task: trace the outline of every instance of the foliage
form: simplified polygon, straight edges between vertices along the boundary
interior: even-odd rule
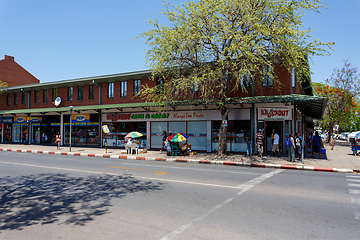
[[[174,6],[164,1],[165,9],[160,13],[165,15],[169,21],[169,26],[161,24],[157,21],[148,21],[154,27],[139,36],[147,38],[146,43],[150,48],[147,53],[147,66],[153,70],[153,80],[165,79],[154,88],[147,86],[141,91],[142,96],[151,101],[161,102],[195,97],[208,101],[214,100],[220,103],[219,108],[224,120],[229,112],[224,102],[230,93],[239,89],[245,91],[244,78],[252,85],[254,80],[263,81],[258,76],[262,72],[277,82],[276,76],[273,70],[275,64],[281,64],[289,70],[295,66],[300,75],[308,75],[308,68],[307,57],[329,54],[325,47],[331,47],[332,43],[323,43],[316,39],[310,40],[311,29],[305,29],[302,22],[302,16],[306,10],[318,12],[324,5],[318,0],[203,0],[195,2],[190,1],[179,6]]]
[[[4,91],[3,88],[6,88],[8,86],[7,83],[3,82],[0,81],[0,94]]]
[[[357,74],[357,69],[352,67],[348,61],[344,61],[344,65],[341,69],[335,68],[330,78],[326,80],[326,84],[315,84],[316,94],[320,96],[327,97],[329,100],[325,110],[324,118],[320,122],[321,129],[328,129],[330,133],[335,125],[339,125],[340,129],[352,129],[350,125],[354,124],[355,125],[357,121],[357,115],[359,114],[360,110],[358,102],[358,98],[360,91],[360,75]]]

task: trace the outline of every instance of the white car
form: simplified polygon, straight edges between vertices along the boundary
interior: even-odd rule
[[[360,131],[354,131],[356,132],[352,132],[347,136],[348,138],[349,143],[350,141],[350,139],[355,138],[355,135],[360,132]]]

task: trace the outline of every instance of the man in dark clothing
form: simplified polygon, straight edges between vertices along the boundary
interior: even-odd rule
[[[321,156],[322,148],[324,148],[324,147],[321,137],[319,135],[318,131],[316,131],[314,137],[313,135],[312,144],[312,150],[313,158],[315,158],[315,153],[316,151],[319,155],[319,159],[321,159]]]

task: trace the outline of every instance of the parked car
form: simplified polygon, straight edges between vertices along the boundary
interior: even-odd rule
[[[348,141],[350,142],[356,139],[355,138],[355,137],[357,133],[360,133],[360,131],[354,131],[356,132],[351,132],[348,136]]]
[[[347,140],[348,139],[348,135],[351,133],[348,132],[343,132],[339,135],[338,139],[341,140]]]

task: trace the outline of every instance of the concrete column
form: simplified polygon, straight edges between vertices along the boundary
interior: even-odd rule
[[[211,121],[207,121],[207,152],[211,152],[212,151],[211,146],[211,139],[212,135],[211,137],[212,132],[211,125]]]
[[[60,120],[60,132],[61,140],[60,145],[63,146],[65,139],[64,130],[64,126],[63,113],[61,113]]]
[[[146,148],[149,149],[150,149],[151,133],[151,123],[152,122],[148,121],[146,123],[146,146],[147,144]]]

